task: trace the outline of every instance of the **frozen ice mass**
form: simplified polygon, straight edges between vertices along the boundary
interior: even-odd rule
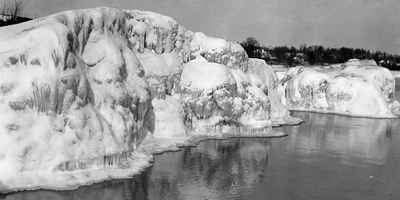
[[[43,188],[52,189],[68,189],[109,179],[130,177],[150,165],[153,153],[168,150],[206,138],[220,138],[244,136],[281,136],[285,134],[272,130],[273,126],[297,124],[302,120],[290,115],[290,110],[296,110],[343,114],[352,116],[378,118],[396,118],[399,112],[400,104],[394,100],[394,78],[391,72],[370,61],[353,59],[344,64],[326,67],[295,67],[284,72],[278,77],[273,68],[262,60],[248,57],[245,51],[238,43],[187,30],[173,19],[156,13],[136,10],[122,10],[111,8],[95,8],[91,9],[66,11],[20,24],[0,28],[0,191],[5,192],[19,190]]]
[[[395,78],[388,69],[378,66],[374,61],[353,59],[343,64],[339,65],[320,67],[306,67],[299,66],[288,70],[283,76],[280,83],[279,90],[282,102],[291,110],[312,111],[326,113],[333,113],[361,117],[384,118],[396,118],[399,111],[399,102],[396,101],[394,96],[395,88]]]

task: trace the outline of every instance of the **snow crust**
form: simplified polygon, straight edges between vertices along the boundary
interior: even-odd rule
[[[181,84],[181,87],[190,89],[195,90],[212,90],[217,88],[221,86],[235,84],[234,79],[231,74],[228,68],[224,65],[216,63],[212,63],[208,62],[204,59],[198,58],[200,59],[193,60],[185,64],[182,72],[180,84]]]
[[[237,43],[192,32],[180,25],[172,18],[155,13],[144,11],[107,8],[66,11],[17,25],[0,28],[0,191],[5,192],[16,190],[44,188],[55,189],[68,189],[109,179],[129,177],[149,165],[153,153],[165,150],[177,149],[177,145],[188,144],[203,138],[221,138],[243,136],[281,136],[285,134],[271,130],[271,126],[292,123],[300,123],[299,119],[292,118],[277,96],[277,78],[269,66],[258,60],[249,59],[241,46]]]
[[[297,67],[289,69],[281,80],[280,90],[281,98],[286,105],[292,110],[314,111],[318,112],[335,113],[361,117],[384,118],[398,118],[399,103],[394,99],[395,85],[395,81],[393,76],[390,71],[382,67],[377,66],[374,61],[366,61],[353,59],[348,62],[341,65],[326,67]]]

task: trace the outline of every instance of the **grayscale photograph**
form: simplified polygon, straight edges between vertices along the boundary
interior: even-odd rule
[[[400,2],[396,0],[0,0],[0,200],[400,200]]]

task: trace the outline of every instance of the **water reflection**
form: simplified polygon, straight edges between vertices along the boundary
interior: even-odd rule
[[[200,143],[196,148],[184,148],[181,152],[166,153],[157,157],[153,167],[148,169],[142,174],[127,180],[117,180],[81,188],[77,190],[60,192],[50,191],[31,191],[13,194],[3,197],[8,200],[17,199],[42,200],[50,199],[61,200],[71,199],[100,200],[113,199],[117,200],[140,199],[169,199],[173,200],[184,199],[239,199],[243,196],[253,192],[254,185],[261,183],[268,164],[268,156],[270,145],[270,140],[261,138],[247,139],[237,139],[227,140],[211,140]]]
[[[250,193],[254,184],[261,182],[268,163],[269,139],[233,139],[231,140],[202,142],[197,148],[186,148],[183,152],[171,153],[175,156],[166,156],[156,162],[152,170],[149,173],[150,177],[149,199],[237,199],[245,193]]]
[[[285,143],[285,149],[292,152],[297,155],[304,156],[308,159],[312,156],[327,155],[336,156],[340,158],[343,163],[360,165],[366,163],[381,165],[385,163],[390,145],[392,136],[400,128],[399,120],[395,119],[379,119],[353,118],[342,116],[300,112],[294,114],[306,121],[301,126],[291,127],[284,127],[280,129],[290,135]]]

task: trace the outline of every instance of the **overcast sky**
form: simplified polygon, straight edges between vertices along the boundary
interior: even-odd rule
[[[249,36],[254,36],[262,43],[266,45],[281,45],[320,44],[333,47],[343,46],[368,48],[374,50],[383,50],[393,53],[400,53],[400,0],[25,0],[25,13],[29,16],[42,16],[62,10],[103,6],[108,6],[120,8],[128,8],[155,11],[172,17],[189,29],[195,31],[201,31],[211,35],[222,37],[232,40],[241,41]]]

